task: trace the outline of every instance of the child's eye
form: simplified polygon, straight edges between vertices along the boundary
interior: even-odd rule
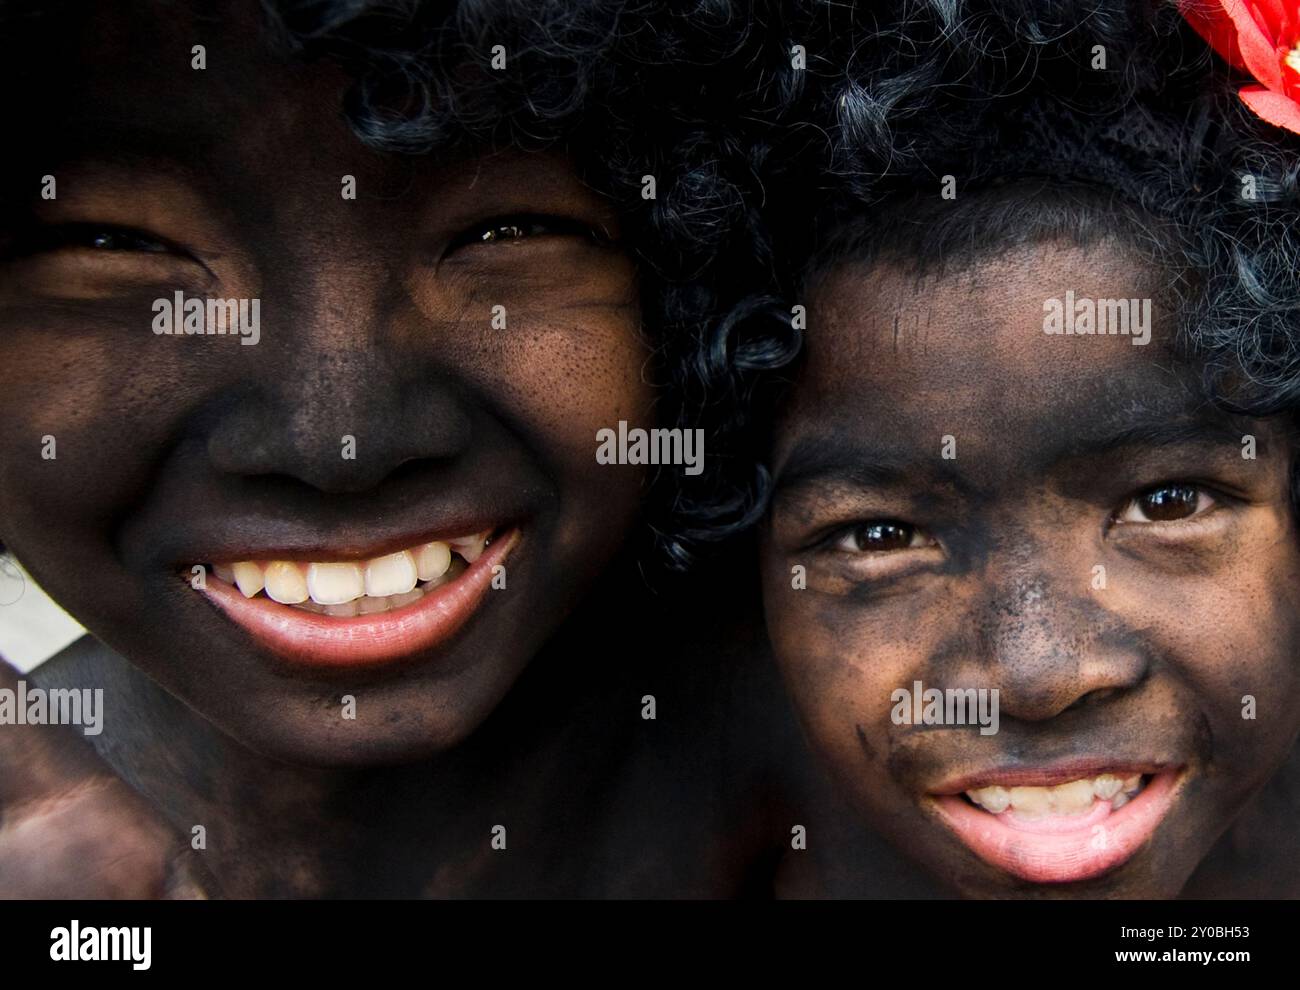
[[[463,248],[481,245],[492,245],[515,242],[543,236],[576,236],[601,244],[609,243],[609,238],[602,231],[576,219],[541,215],[520,215],[493,219],[476,224],[455,237],[448,246],[448,253]]]
[[[1207,491],[1196,485],[1179,483],[1162,485],[1148,490],[1129,500],[1115,516],[1116,521],[1124,523],[1140,523],[1171,522],[1191,518],[1204,512],[1216,504],[1215,500]]]
[[[30,235],[25,246],[27,252],[51,251],[69,248],[108,252],[171,253],[175,250],[162,240],[138,230],[107,225],[87,224],[60,224],[42,229]]]
[[[917,528],[907,523],[894,520],[874,520],[863,524],[858,524],[842,531],[834,540],[835,549],[856,553],[891,552],[933,545],[933,541]]]

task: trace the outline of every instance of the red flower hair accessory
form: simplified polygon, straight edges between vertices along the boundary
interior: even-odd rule
[[[1259,84],[1244,86],[1239,91],[1240,98],[1258,116],[1269,123],[1300,134],[1300,0],[1179,0],[1178,7],[1183,16],[1216,51],[1235,68],[1250,74]]]

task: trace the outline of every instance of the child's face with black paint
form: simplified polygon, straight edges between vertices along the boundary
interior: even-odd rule
[[[158,682],[238,739],[272,756],[326,765],[415,758],[455,743],[480,723],[618,550],[635,519],[643,481],[640,468],[596,465],[594,434],[621,419],[645,426],[649,410],[634,272],[625,253],[592,231],[614,232],[614,216],[561,158],[488,155],[448,166],[368,152],[340,118],[345,78],[329,65],[282,64],[261,50],[252,14],[232,28],[162,5],[100,15],[70,41],[79,62],[51,50],[51,78],[26,80],[32,121],[57,121],[56,141],[13,145],[8,170],[24,182],[23,203],[5,210],[0,268],[0,537],[63,606]],[[155,334],[155,300],[186,297],[260,300],[258,339]],[[188,582],[194,565],[221,565],[202,592]],[[476,543],[429,547],[489,530],[494,535],[480,558]],[[206,45],[206,69],[193,70],[191,46]],[[42,175],[56,177],[56,198],[41,199]],[[356,697],[356,719],[341,717],[344,694]],[[344,198],[344,176],[355,177],[356,198]],[[266,563],[286,561],[274,582]]]
[[[941,879],[970,896],[1174,896],[1244,803],[1281,764],[1300,726],[1300,545],[1289,503],[1290,442],[1280,422],[1232,418],[1208,408],[1170,352],[1158,302],[1152,343],[1135,347],[1130,336],[1064,336],[1044,333],[1044,303],[1073,289],[1076,300],[1158,297],[1159,283],[1117,249],[1041,246],[922,283],[892,266],[839,266],[822,279],[811,295],[807,362],[778,422],[773,455],[777,489],[764,545],[764,592],[770,635],[811,739],[868,819]],[[998,689],[998,732],[982,736],[977,725],[908,724],[900,690],[914,691]],[[806,568],[806,589],[795,590],[795,566]]]

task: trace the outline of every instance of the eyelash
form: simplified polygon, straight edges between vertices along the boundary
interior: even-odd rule
[[[1193,524],[1222,503],[1223,497],[1203,485],[1190,482],[1173,481],[1161,483],[1143,490],[1126,500],[1110,517],[1109,525],[1142,526],[1163,528]],[[896,519],[881,518],[857,522],[837,528],[821,541],[821,545],[831,550],[854,555],[877,557],[904,551],[936,546],[938,542],[922,528]],[[1124,519],[1134,509],[1146,515],[1146,511],[1141,509],[1140,502],[1161,494],[1178,490],[1193,493],[1196,500],[1189,515],[1175,519]],[[900,529],[910,532],[908,546],[877,550],[857,548],[846,545],[866,530]]]
[[[105,253],[173,254],[183,257],[189,257],[187,252],[166,240],[140,230],[110,224],[70,223],[37,227],[15,239],[13,254],[21,255],[44,253],[69,248],[76,248]],[[121,246],[111,247],[96,242],[112,239],[127,242]]]
[[[1166,527],[1191,524],[1221,504],[1224,497],[1206,486],[1191,482],[1176,481],[1163,483],[1144,490],[1126,501],[1111,517],[1111,525]],[[1169,520],[1152,519],[1136,520],[1122,518],[1132,509],[1137,507],[1142,500],[1161,493],[1180,489],[1193,493],[1195,500],[1192,510],[1187,516]]]
[[[881,519],[852,524],[847,527],[842,527],[831,534],[827,541],[834,549],[853,554],[885,554],[935,545],[935,541],[920,528],[896,519]],[[866,531],[874,530],[878,531],[888,529],[908,531],[908,546],[889,550],[872,550],[848,547],[844,545]],[[918,543],[923,538],[926,542]]]

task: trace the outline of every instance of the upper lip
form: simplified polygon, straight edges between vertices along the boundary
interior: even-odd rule
[[[304,533],[287,532],[268,535],[255,541],[244,538],[216,539],[197,544],[195,550],[176,561],[177,566],[186,567],[199,562],[224,563],[248,560],[363,561],[435,541],[443,542],[484,532],[499,533],[514,527],[513,523],[480,520],[463,523],[441,523],[435,528],[377,536],[375,530],[386,527],[358,524],[355,529],[366,533],[343,531],[324,539],[320,532]]]
[[[1174,764],[1152,762],[1138,759],[1095,757],[1089,757],[1045,765],[1034,766],[1019,762],[948,778],[933,787],[927,788],[927,793],[938,796],[953,795],[991,785],[1014,786],[1051,786],[1107,773],[1123,776],[1154,774],[1176,768]]]
[[[436,496],[405,496],[396,502],[371,499],[338,499],[303,507],[300,502],[255,496],[229,499],[227,515],[209,498],[204,498],[202,514],[142,519],[123,534],[124,557],[140,568],[187,569],[199,563],[229,563],[248,560],[336,561],[369,559],[437,540],[445,541],[488,531],[498,533],[521,525],[530,515],[521,492],[490,483]]]

